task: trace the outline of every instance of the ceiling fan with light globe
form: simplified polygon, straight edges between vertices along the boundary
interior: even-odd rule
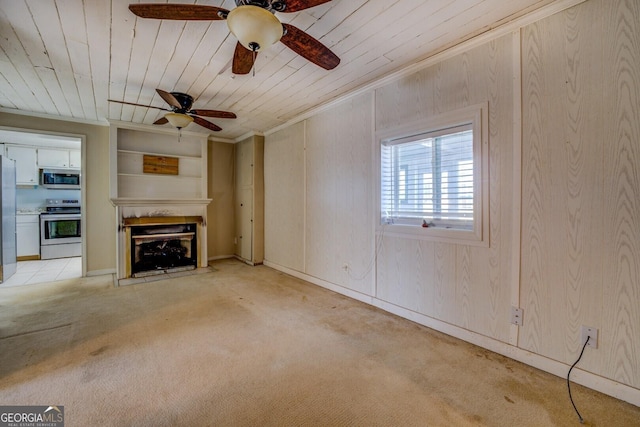
[[[210,121],[204,119],[199,116],[234,119],[238,116],[231,112],[217,110],[199,109],[191,109],[194,101],[192,96],[179,92],[167,92],[157,88],[156,91],[161,98],[170,105],[171,109],[109,99],[109,102],[113,102],[128,105],[150,108],[154,108],[170,112],[153,123],[155,125],[162,125],[168,123],[180,130],[193,122],[210,130],[215,131],[223,130],[218,126]]]
[[[146,3],[130,4],[129,9],[137,16],[143,18],[174,20],[226,20],[230,31],[238,40],[233,57],[232,70],[233,74],[248,74],[253,67],[257,53],[280,41],[295,52],[311,62],[327,70],[333,70],[340,62],[340,58],[320,42],[302,30],[290,24],[283,23],[275,16],[276,12],[292,13],[320,5],[332,0],[235,0],[236,6],[231,11],[213,6],[186,4]]]

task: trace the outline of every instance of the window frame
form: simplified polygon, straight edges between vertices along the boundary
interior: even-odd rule
[[[376,232],[389,235],[414,239],[431,240],[482,246],[489,246],[489,191],[488,186],[489,176],[488,102],[470,106],[403,124],[376,132],[376,216]],[[434,133],[447,129],[466,125],[470,125],[473,132],[473,186],[474,200],[473,205],[474,217],[472,229],[433,227],[424,227],[412,224],[384,223],[382,213],[382,152],[383,146],[393,144],[393,140],[406,139],[418,135]]]

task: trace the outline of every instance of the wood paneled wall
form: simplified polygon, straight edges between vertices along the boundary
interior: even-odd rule
[[[381,301],[517,348],[540,359],[572,364],[580,350],[580,325],[594,326],[600,330],[599,349],[588,354],[581,363],[584,370],[639,390],[640,386],[640,228],[640,2],[619,0],[590,0],[555,15],[348,100],[266,138],[267,261]],[[488,102],[490,146],[490,244],[488,248],[375,234],[375,132],[477,103]],[[524,327],[510,325],[511,304],[524,308]],[[350,276],[360,274],[371,258],[376,260],[373,271],[359,282]],[[300,246],[304,246],[304,261],[300,261]],[[285,224],[278,218],[295,218]],[[303,230],[298,216],[305,216]]]
[[[599,351],[589,352],[582,362],[584,369],[625,384],[640,388],[640,224],[640,3],[636,1],[604,1],[592,0],[529,26],[522,31],[523,96],[523,169],[521,295],[526,320],[521,331],[520,347],[569,364],[580,349],[580,327],[584,325],[599,328]]]
[[[377,269],[377,298],[490,337],[504,341],[509,339],[510,286],[509,267],[511,263],[511,211],[513,204],[511,194],[503,189],[509,188],[513,175],[512,155],[513,145],[513,60],[512,37],[508,35],[392,83],[376,91],[376,130],[380,131],[406,123],[488,101],[489,120],[490,186],[489,192],[490,238],[489,248],[383,236]]]
[[[269,137],[268,149],[265,148],[265,259],[278,260],[279,265],[301,272],[305,271],[304,265],[305,183],[305,149],[304,122],[299,122]]]
[[[373,284],[373,237],[374,218],[371,212],[373,194],[372,167],[372,94],[365,94],[309,119],[306,124],[306,193],[305,258],[306,274],[370,295]]]

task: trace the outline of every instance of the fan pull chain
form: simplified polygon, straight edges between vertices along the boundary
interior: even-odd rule
[[[253,77],[255,77],[255,63],[257,55],[255,48],[252,53],[253,55],[253,68],[252,66],[253,72]]]

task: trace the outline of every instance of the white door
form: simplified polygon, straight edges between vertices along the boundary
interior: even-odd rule
[[[241,189],[238,204],[240,223],[238,241],[238,253],[241,258],[252,261],[252,220],[253,222],[252,202],[253,192],[251,188]]]

